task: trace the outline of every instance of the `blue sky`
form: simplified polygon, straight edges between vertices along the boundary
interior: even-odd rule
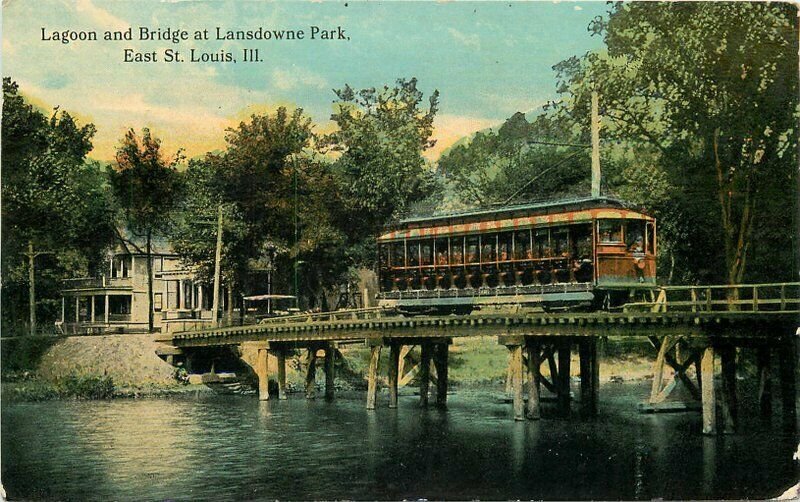
[[[601,47],[602,40],[587,33],[590,19],[607,11],[606,2],[294,2],[41,0],[37,1],[3,0],[3,75],[13,77],[32,101],[47,108],[57,105],[98,126],[93,158],[112,159],[115,146],[127,128],[151,127],[170,151],[183,146],[191,156],[224,146],[224,130],[253,113],[270,111],[281,105],[300,106],[315,120],[319,132],[329,131],[333,90],[347,83],[357,88],[390,84],[398,77],[417,77],[426,96],[436,88],[441,92],[440,111],[435,124],[436,149],[427,155],[431,158],[464,135],[499,123],[516,111],[531,111],[556,96],[552,65],[565,58]],[[226,29],[304,29],[307,35],[311,26],[345,29],[350,41],[299,40],[291,41],[189,41],[180,43],[136,41],[138,26],[192,30],[221,28]],[[216,53],[224,49],[240,60],[242,47],[259,48],[263,63],[123,63],[124,48],[162,53],[168,47],[188,54],[189,48]],[[134,41],[62,43],[42,40],[41,31],[84,30],[124,30],[134,28]]]

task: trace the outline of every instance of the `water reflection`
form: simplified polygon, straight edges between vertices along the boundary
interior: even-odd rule
[[[702,438],[697,414],[639,415],[628,392],[607,390],[599,419],[589,422],[546,419],[534,422],[513,422],[509,405],[480,394],[452,394],[447,411],[417,408],[417,397],[401,397],[399,409],[365,411],[362,396],[338,396],[336,401],[293,399],[260,402],[252,397],[227,396],[100,402],[63,402],[6,405],[2,409],[3,482],[11,499],[133,500],[152,499],[198,500],[241,499],[401,499],[405,498],[452,499],[612,499],[764,497],[776,495],[795,481],[798,471],[791,459],[795,440],[769,428],[743,427],[753,433],[720,438]]]

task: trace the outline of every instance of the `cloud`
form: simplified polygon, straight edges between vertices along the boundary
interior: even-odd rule
[[[293,68],[288,70],[280,69],[275,69],[272,74],[272,84],[278,89],[285,91],[294,89],[298,87],[312,87],[320,89],[327,89],[329,86],[327,81],[321,76],[308,70],[301,68]]]
[[[474,34],[470,35],[465,34],[451,27],[452,28],[448,28],[448,32],[455,40],[463,45],[470,47],[474,47],[476,49],[480,49],[480,40],[479,36]]]
[[[91,0],[77,0],[75,6],[78,13],[86,16],[93,21],[101,26],[105,30],[126,30],[130,25],[124,21],[105,10],[94,5]]]
[[[459,140],[476,132],[502,123],[501,119],[491,119],[457,115],[441,114],[435,117],[434,122],[434,130],[433,137],[436,141],[435,146],[429,150],[425,152],[424,156],[430,160],[434,160],[438,159],[442,152]]]

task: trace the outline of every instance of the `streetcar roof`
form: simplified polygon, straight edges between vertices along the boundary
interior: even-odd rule
[[[605,197],[587,198],[580,198],[505,206],[498,208],[474,210],[430,217],[420,217],[404,219],[388,228],[386,232],[377,239],[381,241],[394,240],[405,238],[426,237],[441,235],[454,235],[478,232],[510,230],[517,228],[523,228],[589,221],[596,218],[616,218],[653,220],[650,216],[634,208],[632,204],[613,198]]]
[[[399,226],[414,223],[424,223],[445,220],[477,217],[516,212],[524,212],[530,214],[542,214],[591,208],[610,207],[637,210],[633,204],[612,197],[585,197],[581,198],[564,199],[508,205],[502,207],[477,209],[449,213],[440,215],[421,217],[412,217],[403,219],[398,222]]]

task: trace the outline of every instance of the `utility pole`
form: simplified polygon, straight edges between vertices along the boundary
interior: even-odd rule
[[[35,258],[41,255],[50,254],[54,254],[53,252],[45,251],[41,251],[35,252],[34,249],[32,240],[29,240],[28,245],[28,250],[25,254],[28,258],[29,298],[30,325],[29,332],[31,336],[35,336],[37,323],[36,314],[35,280]]]
[[[591,100],[591,134],[592,150],[591,163],[592,167],[591,188],[591,196],[594,198],[600,197],[601,172],[600,165],[600,129],[601,125],[599,115],[599,100],[597,92],[593,90]]]
[[[220,285],[221,263],[222,233],[222,225],[223,221],[222,208],[222,204],[218,205],[217,237],[215,255],[215,261],[214,280],[212,326],[214,327],[218,326],[219,304]]]

